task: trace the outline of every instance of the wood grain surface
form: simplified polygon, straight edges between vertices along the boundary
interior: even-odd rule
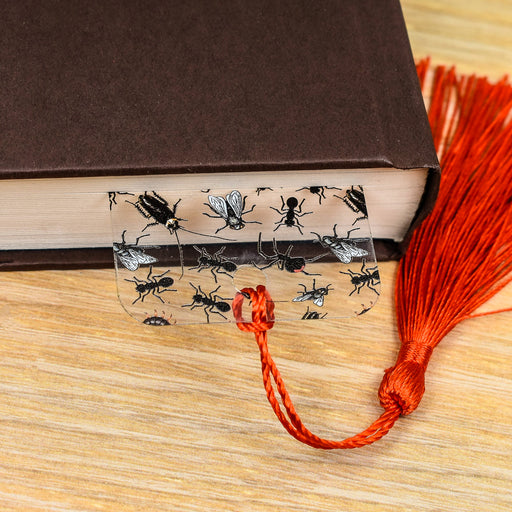
[[[427,391],[418,410],[400,420],[386,437],[370,447],[339,452],[316,451],[293,440],[276,420],[266,400],[261,381],[259,357],[253,336],[239,331],[232,325],[155,329],[132,321],[117,302],[113,270],[94,271],[0,273],[0,511],[309,511],[313,512],[368,511],[512,511],[512,312],[467,321],[456,328],[434,352],[427,375]],[[342,321],[328,320],[277,324],[270,334],[270,346],[304,422],[317,434],[337,440],[361,431],[381,413],[376,394],[384,369],[394,364],[399,344],[394,318],[393,295],[396,263],[381,263],[382,295],[373,310],[364,316]],[[512,70],[512,3],[504,0],[402,1],[415,57],[432,56],[434,63],[456,64],[460,70],[498,77]],[[506,290],[486,308],[512,306],[512,290]]]

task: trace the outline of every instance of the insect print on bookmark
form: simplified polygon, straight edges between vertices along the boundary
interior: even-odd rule
[[[341,197],[337,195],[333,196],[342,200],[351,210],[359,215],[354,221],[353,225],[358,221],[368,219],[368,213],[364,193],[362,187],[356,187],[352,186],[351,188],[346,190],[345,195]]]
[[[349,293],[349,297],[356,292],[360,294],[361,290],[366,287],[375,292],[376,295],[380,295],[379,290],[375,287],[380,286],[380,276],[376,266],[370,268],[366,266],[366,262],[364,259],[360,272],[355,272],[350,269],[346,271],[340,271],[340,273],[349,275],[351,284],[354,286],[353,290]]]
[[[297,296],[293,298],[293,302],[297,302],[312,301],[315,305],[319,307],[323,307],[325,298],[328,294],[331,286],[333,285],[330,283],[324,286],[316,287],[316,281],[317,280],[313,279],[313,284],[309,289],[302,283],[298,284],[304,289]]]
[[[301,235],[303,234],[302,229],[304,226],[300,223],[299,218],[312,213],[312,211],[306,212],[302,212],[302,205],[306,199],[304,197],[300,203],[295,196],[289,196],[285,203],[283,196],[281,196],[281,200],[282,204],[280,210],[274,207],[270,207],[276,212],[281,215],[281,219],[274,223],[277,225],[274,229],[276,232],[281,226],[294,227],[298,229]]]
[[[281,186],[267,179],[252,181],[245,187],[229,187],[230,175],[220,181],[201,178],[196,188],[170,188],[165,178],[151,177],[155,186],[139,190],[111,191],[105,199],[112,223],[112,242],[119,300],[129,315],[147,325],[164,326],[234,322],[230,302],[242,288],[264,285],[274,301],[276,321],[334,319],[358,315],[369,310],[380,294],[380,280],[373,247],[364,192],[359,185],[331,183],[319,184],[293,178],[288,186]],[[152,315],[148,311],[166,312]]]
[[[176,320],[172,318],[172,315],[166,316],[165,311],[162,311],[162,315],[159,315],[155,308],[154,315],[151,316],[147,315],[143,322],[144,324],[152,326],[167,326],[176,324]]]
[[[144,300],[150,293],[163,303],[164,303],[161,294],[164,292],[175,292],[178,290],[169,288],[174,283],[174,279],[170,276],[165,277],[169,270],[163,272],[157,275],[152,275],[153,267],[151,267],[145,280],[138,279],[135,275],[132,279],[125,279],[125,281],[135,283],[135,291],[138,295],[131,304],[134,304],[139,301],[144,302]]]
[[[189,270],[193,270],[197,269],[198,273],[205,269],[209,269],[216,283],[218,282],[218,274],[224,274],[232,277],[232,273],[237,270],[237,265],[232,261],[222,255],[226,247],[227,246],[223,246],[213,254],[208,253],[205,247],[199,248],[195,244],[193,247],[199,254],[197,261],[197,265],[189,268]]]
[[[211,218],[221,218],[225,223],[225,225],[217,229],[215,233],[229,227],[230,229],[237,230],[243,229],[247,223],[262,224],[257,220],[248,221],[243,219],[243,216],[250,213],[254,210],[255,204],[249,209],[245,211],[245,201],[247,196],[242,197],[241,193],[237,190],[233,190],[224,197],[211,195],[208,196],[209,204],[204,204],[218,215],[213,215],[204,212],[203,214]]]
[[[142,248],[138,247],[139,240],[145,237],[149,236],[149,234],[140,235],[135,240],[135,244],[130,244],[126,243],[125,238],[126,231],[125,229],[121,235],[121,242],[113,242],[113,248],[116,265],[119,263],[127,269],[135,272],[141,265],[148,265],[157,262],[157,259],[153,256],[146,254]]]

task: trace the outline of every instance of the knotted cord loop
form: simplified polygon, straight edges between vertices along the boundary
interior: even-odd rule
[[[263,332],[271,329],[274,324],[274,303],[264,285],[258,285],[256,291],[252,288],[245,288],[240,292],[236,294],[232,304],[232,310],[238,326],[240,330],[247,332]],[[246,322],[242,316],[242,305],[245,297],[249,298],[252,304],[252,322]]]

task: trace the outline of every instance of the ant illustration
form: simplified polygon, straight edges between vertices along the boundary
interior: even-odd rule
[[[156,308],[154,311],[154,316],[147,315],[146,319],[143,322],[144,324],[154,326],[161,326],[176,325],[176,318],[171,323],[172,313],[166,319],[164,310],[162,312],[162,316],[158,316]]]
[[[350,190],[349,188],[343,197],[336,195],[334,197],[341,199],[350,209],[356,213],[361,213],[362,215],[354,220],[353,225],[360,220],[368,219],[368,213],[363,190],[360,185],[356,190],[353,185]]]
[[[151,293],[163,303],[165,302],[160,296],[161,293],[168,291],[177,291],[177,290],[168,288],[174,283],[174,279],[170,277],[163,277],[170,271],[168,270],[158,275],[152,275],[153,266],[150,266],[149,272],[145,281],[141,280],[134,276],[134,279],[124,279],[128,282],[132,282],[136,284],[135,289],[139,296],[131,303],[134,304],[139,300],[143,302],[145,298]]]
[[[360,273],[356,273],[349,269],[348,268],[348,272],[340,271],[340,273],[346,274],[351,276],[351,283],[355,287],[349,295],[350,296],[355,292],[359,293],[362,288],[366,286],[373,291],[378,295],[380,295],[379,291],[373,287],[380,284],[380,276],[376,266],[370,268],[366,268],[366,262],[364,259],[363,261]]]
[[[302,212],[302,205],[305,201],[305,197],[299,204],[298,199],[292,196],[288,198],[285,203],[283,196],[281,197],[282,204],[280,209],[273,207],[270,208],[280,214],[284,214],[278,222],[274,222],[278,226],[273,230],[276,231],[280,227],[284,225],[290,227],[297,227],[302,236],[303,233],[301,228],[304,227],[299,221],[298,219],[314,212]]]
[[[285,270],[291,273],[296,273],[301,272],[307,275],[321,275],[319,274],[313,274],[309,273],[304,270],[306,263],[313,262],[325,256],[327,254],[322,254],[315,257],[307,259],[303,257],[292,257],[290,256],[293,246],[291,243],[284,254],[279,252],[275,238],[273,238],[273,254],[270,255],[265,253],[262,248],[261,235],[261,231],[259,234],[257,249],[258,254],[268,262],[265,266],[259,267],[253,263],[258,268],[262,270],[270,267],[276,265],[279,270]]]
[[[326,199],[325,193],[324,193],[326,189],[328,189],[343,190],[337,187],[321,186],[312,186],[308,187],[306,186],[296,190],[296,191],[309,190],[310,193],[314,195],[318,196],[320,206],[322,203],[322,199]]]
[[[195,244],[193,247],[200,255],[197,260],[198,265],[190,268],[188,270],[196,269],[200,272],[205,269],[209,269],[217,284],[217,273],[224,274],[231,277],[230,272],[234,272],[237,268],[237,265],[224,256],[222,254],[226,247],[224,246],[212,255],[208,253],[204,247],[200,249]]]
[[[313,282],[312,289],[308,291],[304,284],[300,283],[298,284],[303,287],[304,292],[297,292],[301,294],[291,300],[294,302],[303,302],[307,300],[312,300],[315,305],[322,307],[324,303],[324,298],[332,288],[328,288],[333,285],[329,284],[324,287],[316,288],[316,283],[314,278]]]
[[[191,283],[188,284],[196,291],[192,298],[192,302],[189,304],[182,305],[182,307],[190,307],[192,310],[198,307],[202,307],[206,315],[208,324],[210,321],[209,313],[215,313],[227,320],[227,317],[223,313],[227,312],[231,309],[230,304],[224,301],[233,299],[231,298],[221,297],[215,294],[220,289],[220,285],[209,293],[207,294],[203,292],[200,286],[195,286]]]

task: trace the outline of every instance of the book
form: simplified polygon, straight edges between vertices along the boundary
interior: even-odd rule
[[[204,190],[223,188],[336,191],[341,199],[353,187],[364,187],[370,224],[378,259],[399,258],[411,234],[433,205],[439,182],[439,169],[400,4],[397,0],[345,1],[195,1],[173,2],[158,0],[138,4],[116,1],[83,3],[58,1],[47,4],[22,0],[2,5],[3,30],[0,57],[2,63],[0,117],[3,122],[0,155],[0,269],[107,267],[113,265],[109,192],[142,193],[152,190],[197,191],[197,206],[205,204]],[[326,219],[325,232],[332,231],[332,220]]]

